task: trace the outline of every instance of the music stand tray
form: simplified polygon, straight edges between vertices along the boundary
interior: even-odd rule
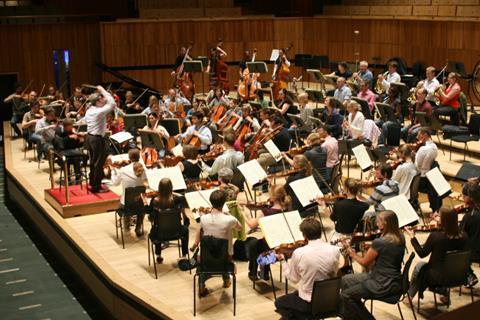
[[[124,125],[125,131],[130,131],[133,129],[140,129],[144,128],[147,124],[147,115],[143,114],[128,114],[124,116]]]
[[[260,74],[266,73],[268,72],[268,68],[265,62],[261,61],[259,62],[247,62],[246,65],[250,73],[262,73]]]
[[[305,124],[303,120],[300,116],[292,114],[287,114],[287,115],[290,119],[297,127],[298,130],[298,128],[302,128],[306,125]]]
[[[185,61],[184,64],[184,72],[194,73],[198,73],[203,72],[203,62],[200,60],[193,60],[191,61]]]
[[[318,69],[307,69],[306,71],[312,76],[314,80],[321,83],[325,83],[327,81],[324,76],[322,72]]]
[[[319,103],[323,103],[325,98],[322,91],[320,90],[308,89],[308,87],[305,91],[308,95],[308,97],[309,99],[317,104]]]

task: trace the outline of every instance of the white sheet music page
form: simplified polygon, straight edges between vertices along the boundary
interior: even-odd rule
[[[111,154],[110,158],[112,162],[116,162],[127,161],[129,160],[129,157],[127,153],[124,154],[112,155]]]
[[[271,139],[264,143],[264,146],[267,150],[272,156],[275,160],[277,162],[281,160],[283,156],[282,156],[281,152],[272,140]]]
[[[120,144],[134,138],[132,134],[129,133],[131,132],[121,131],[117,133],[110,136],[111,139]]]
[[[149,169],[146,172],[148,182],[149,186],[152,190],[158,190],[158,186],[161,179],[165,178],[169,178],[171,181],[173,186],[173,190],[185,190],[187,187],[182,173],[178,165],[173,167],[161,168],[162,169],[157,168]]]
[[[323,194],[312,175],[295,181],[290,183],[290,186],[294,192],[303,207],[305,207],[311,204],[319,197],[323,197]]]
[[[185,197],[190,210],[191,209],[197,209],[201,207],[211,207],[211,204],[209,200],[211,194],[216,190],[218,190],[218,188],[213,188],[213,189],[194,191],[185,193]]]
[[[382,204],[386,210],[392,210],[397,216],[399,223],[400,228],[418,220],[419,216],[411,205],[407,198],[403,195],[399,195],[388,199],[382,202]]]
[[[451,191],[451,187],[450,185],[441,172],[437,166],[426,173],[426,176],[429,181],[432,185],[437,193],[440,197]]]
[[[273,49],[271,53],[270,61],[276,61],[279,56],[280,51],[278,50],[280,49]]]
[[[263,168],[260,165],[256,159],[255,159],[244,163],[238,166],[239,171],[240,171],[249,185],[252,186],[266,179],[267,178],[267,174]]]
[[[301,217],[298,211],[297,210],[283,213],[284,216],[290,229],[290,231],[293,237],[294,241],[303,240],[304,240],[304,237],[299,227],[303,219]]]
[[[362,144],[361,144],[351,149],[354,154],[360,167],[361,167],[362,171],[365,171],[369,169],[373,166],[373,163],[364,145]]]
[[[289,230],[289,227],[285,218],[280,212],[279,214],[276,214],[260,218],[259,221],[259,225],[261,229],[266,241],[270,248],[274,248],[284,243],[293,243],[294,241],[293,237]]]
[[[175,156],[182,156],[183,158],[183,148],[181,144],[180,143],[175,146],[175,147],[171,149],[172,154]]]

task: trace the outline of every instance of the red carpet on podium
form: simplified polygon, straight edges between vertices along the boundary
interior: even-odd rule
[[[95,193],[87,192],[87,188],[83,185],[83,189],[78,185],[73,185],[69,187],[69,205],[75,205],[92,203],[104,201],[119,200],[120,196],[115,193],[110,191],[103,193]],[[60,189],[59,188],[49,189],[44,190],[57,201],[61,206],[66,205],[65,188]]]

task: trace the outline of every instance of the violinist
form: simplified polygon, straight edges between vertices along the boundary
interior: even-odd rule
[[[440,219],[440,225],[441,231],[434,231],[430,233],[425,243],[421,245],[415,236],[415,232],[406,226],[405,232],[411,239],[411,243],[415,251],[421,259],[430,255],[428,263],[424,261],[419,261],[414,268],[411,279],[410,286],[408,293],[411,299],[418,293],[423,299],[423,292],[428,288],[434,288],[442,285],[444,277],[443,263],[447,252],[452,251],[465,249],[467,244],[466,235],[459,229],[458,222],[458,215],[454,210],[444,207],[439,209]],[[448,304],[448,296],[443,295],[439,298],[443,303]]]
[[[184,158],[182,161],[177,164],[182,172],[185,179],[190,180],[198,180],[202,171],[201,164],[198,158],[198,150],[194,145],[187,144],[182,147],[182,151]]]
[[[275,116],[271,122],[271,130],[277,129],[280,131],[272,138],[272,142],[273,141],[280,151],[285,152],[289,150],[291,142],[291,137],[288,131],[284,126],[284,119],[279,116]],[[265,149],[261,149],[258,153],[259,154],[258,161],[261,166],[266,170],[268,166],[274,165],[276,162],[272,155]]]
[[[413,152],[409,145],[404,145],[399,148],[400,156],[399,160],[401,163],[396,169],[393,174],[392,179],[398,182],[399,188],[399,194],[404,195],[410,200],[410,187],[414,177],[418,175],[418,171],[416,166],[413,162]]]
[[[188,129],[183,134],[179,134],[175,137],[178,141],[179,138],[183,139],[197,137],[200,142],[199,153],[203,154],[207,152],[210,144],[212,143],[212,134],[209,128],[205,126],[203,121],[204,115],[202,112],[196,112],[191,116],[191,121],[192,125],[188,127]]]
[[[292,200],[287,196],[284,185],[272,185],[269,189],[269,198],[268,203],[260,207],[261,216],[268,216],[283,212],[288,211]],[[264,238],[258,238],[252,237],[252,239],[245,243],[246,250],[249,260],[249,271],[248,276],[250,280],[255,281],[259,279],[259,275],[257,274],[258,268],[257,259],[260,254],[270,249]],[[256,229],[259,225],[259,218],[261,217],[255,218],[251,217],[243,207],[243,212],[246,223],[251,230]],[[262,280],[269,280],[269,270],[270,266],[266,264],[264,271],[260,273]]]
[[[81,180],[81,163],[84,158],[84,154],[80,149],[83,145],[83,137],[75,132],[73,125],[74,121],[70,119],[66,119],[62,121],[62,125],[58,126],[55,131],[55,137],[53,141],[53,145],[56,151],[60,153],[62,156],[66,156],[68,166],[73,166],[74,170],[75,178],[75,184],[80,184]]]
[[[53,108],[47,107],[44,112],[45,113],[44,117],[37,121],[35,127],[35,135],[40,137],[40,141],[37,144],[37,156],[39,161],[42,159],[46,159],[48,154],[48,150],[53,148],[53,140],[55,136],[55,130],[57,127],[57,120]]]
[[[234,150],[234,144],[236,140],[235,134],[231,132],[224,133],[223,145],[225,150],[221,155],[216,158],[211,167],[206,164],[202,161],[202,169],[210,176],[214,176],[218,173],[220,169],[224,168],[228,168],[234,170],[240,165],[244,163],[244,155],[242,152]]]
[[[293,157],[293,168],[296,172],[287,177],[286,181],[285,186],[286,191],[292,200],[292,210],[298,210],[300,214],[303,218],[311,214],[303,207],[298,198],[293,190],[290,185],[294,181],[305,178],[312,175],[312,165],[305,156],[300,154]]]
[[[217,87],[214,92],[214,95],[209,99],[208,106],[209,108],[213,108],[213,107],[222,105],[225,106],[229,106],[230,104],[229,98],[225,96],[224,93],[223,89],[219,87]]]
[[[369,204],[358,200],[357,197],[362,187],[357,179],[348,178],[344,184],[346,194],[347,198],[341,198],[335,201],[331,213],[330,218],[335,224],[335,230],[330,241],[333,241],[344,236],[352,234],[361,220],[364,214],[369,209]]]
[[[75,87],[73,97],[73,101],[75,102],[77,101],[81,103],[79,104],[83,104],[84,100],[85,102],[85,97],[82,91],[82,88],[80,87]]]
[[[125,113],[128,114],[137,114],[141,113],[143,109],[139,102],[134,100],[133,98],[133,94],[131,91],[127,91],[125,95],[125,104],[126,108]],[[158,103],[158,99],[156,97],[152,95],[149,99],[149,106],[153,104],[156,99]]]
[[[392,211],[383,211],[378,214],[376,221],[377,227],[381,230],[381,234],[380,238],[375,239],[365,255],[361,256],[356,253],[350,246],[346,244],[348,253],[351,258],[363,266],[368,266],[375,262],[371,272],[369,273],[358,273],[345,275],[342,279],[342,291],[341,296],[343,304],[343,315],[342,319],[347,320],[370,319],[375,319],[368,311],[362,299],[374,299],[378,297],[401,295],[402,281],[401,267],[405,250],[405,241],[404,237],[400,232],[397,215]]]
[[[291,119],[286,115],[289,114],[293,114],[295,115],[299,113],[297,106],[295,106],[292,98],[290,94],[287,89],[284,88],[279,91],[279,96],[278,96],[280,101],[278,104],[277,108],[276,108],[286,121],[287,128],[288,127],[290,127],[292,123]]]
[[[28,108],[26,105],[23,95],[24,91],[23,87],[19,86],[16,89],[15,93],[8,96],[2,102],[6,103],[12,102],[12,117],[10,121],[11,126],[14,130],[17,137],[22,137],[22,132],[17,124],[20,123],[25,112]]]
[[[117,133],[123,131],[122,123],[116,119],[115,118],[114,112],[112,112],[106,115],[107,129],[108,130],[110,131],[112,135]]]
[[[32,143],[36,143],[36,144],[40,142],[41,137],[35,134],[35,128],[36,124],[43,116],[43,110],[40,109],[40,104],[37,102],[30,105],[30,111],[25,113],[22,121],[21,126],[23,134],[23,137],[27,143],[29,150],[32,146]]]
[[[183,222],[180,228],[179,232],[181,244],[182,257],[185,258],[188,253],[189,231],[188,227],[189,225],[189,220],[184,211],[185,198],[182,196],[174,193],[172,183],[169,178],[162,178],[159,183],[158,188],[158,195],[152,198],[148,209],[149,215],[152,222],[152,228],[149,235],[150,239],[155,245],[155,253],[157,257],[156,259],[157,263],[162,263],[164,259],[161,254],[162,252],[162,246],[167,246],[163,243],[157,244],[158,242],[155,237],[159,233],[155,230],[159,227],[155,218],[155,215],[172,214],[163,210],[176,209],[180,210]]]
[[[373,192],[367,200],[366,198],[366,202],[374,206],[376,211],[380,211],[384,210],[384,206],[380,203],[399,194],[399,186],[398,182],[392,179],[393,170],[389,164],[385,163],[380,163],[375,170],[375,179],[382,183],[375,187]]]
[[[332,97],[325,97],[325,107],[323,111],[320,116],[320,118],[322,121],[329,129],[334,138],[339,138],[342,134],[342,125],[344,117],[341,115],[339,110],[342,108],[341,102],[336,99]]]
[[[480,186],[477,181],[476,183],[468,182],[465,187],[464,194],[465,194],[464,199],[466,203],[470,203],[471,211],[465,214],[460,224],[460,227],[467,236],[467,243],[468,247],[471,251],[471,261],[476,262],[480,261]],[[472,287],[478,283],[478,279],[470,267],[467,277],[467,286]]]
[[[302,221],[299,227],[307,244],[293,251],[292,257],[288,263],[282,254],[277,254],[277,259],[281,261],[283,270],[287,279],[297,284],[298,291],[277,298],[275,302],[276,312],[282,315],[282,319],[303,319],[310,314],[312,309],[311,302],[313,287],[315,282],[332,278],[336,276],[338,270],[340,254],[339,248],[326,243],[321,240],[322,232],[322,227],[319,221],[313,218],[307,218]]]
[[[425,112],[425,119],[429,124],[432,117],[432,106],[429,101],[426,100],[427,91],[423,88],[421,88],[416,91],[416,101],[414,106],[412,112]],[[411,117],[413,121],[410,125],[406,126],[401,130],[402,136],[405,142],[410,143],[414,141],[419,129],[420,129],[421,125],[420,119],[413,114],[412,113]]]

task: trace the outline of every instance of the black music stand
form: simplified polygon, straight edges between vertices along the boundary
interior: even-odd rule
[[[312,57],[312,61],[310,67],[311,68],[322,69],[329,68],[329,57],[327,56],[314,56]]]
[[[87,124],[85,123],[76,123],[74,124],[73,125],[73,126],[76,130],[77,133],[82,133],[87,132]]]
[[[349,178],[350,159],[353,154],[353,153],[352,149],[357,146],[363,143],[362,142],[361,140],[347,139],[339,139],[338,142],[338,151],[339,155],[341,155],[346,156],[347,166],[347,178]]]
[[[164,127],[166,129],[170,136],[174,136],[178,134],[182,133],[181,130],[180,120],[177,118],[166,118],[160,121],[160,125]]]
[[[415,114],[415,119],[420,123],[422,127],[424,126],[428,126],[426,119],[426,112],[422,112],[416,111]]]
[[[197,73],[201,73],[202,75],[202,88],[204,91],[203,72],[203,65],[202,61],[197,60],[193,60],[191,61],[185,61],[184,64],[183,71],[186,72],[194,74]]]
[[[295,136],[295,140],[297,147],[300,147],[300,144],[298,130],[299,128],[303,128],[305,125],[305,124],[302,118],[299,116],[292,114],[287,114],[293,125],[294,124],[295,124],[295,128],[293,128]]]
[[[205,94],[205,89],[204,91],[205,86],[204,85],[205,83],[204,78],[205,72],[203,72],[207,67],[209,63],[209,58],[206,56],[199,56],[195,59],[192,60],[195,61],[200,61],[202,64],[202,73],[201,71],[202,77],[202,86],[203,94]]]
[[[295,65],[301,67],[302,69],[302,80],[301,82],[302,86],[302,90],[304,87],[303,83],[304,73],[305,69],[310,68],[312,61],[313,60],[312,55],[308,54],[296,54],[295,57]]]
[[[255,62],[246,62],[246,65],[250,73],[259,73],[261,74],[266,73],[268,72],[268,68],[265,62],[261,61],[257,61]]]
[[[147,124],[147,115],[143,114],[126,114],[124,117],[124,130],[130,132],[134,137],[137,136],[137,130],[140,129],[144,128]]]
[[[318,108],[318,103],[323,103],[325,99],[324,95],[322,90],[320,90],[306,89],[305,91],[308,95],[308,97],[310,100],[315,102],[315,108]]]
[[[325,82],[326,84],[327,80],[324,76],[322,72],[318,69],[307,69],[307,73],[309,73],[313,78],[316,82],[320,83],[321,89],[324,93],[326,91],[325,86]],[[308,92],[308,89],[307,90]]]
[[[382,121],[386,122],[387,121],[396,121],[396,119],[395,114],[393,109],[390,105],[383,103],[375,103],[375,108],[379,114]]]
[[[160,150],[165,148],[165,146],[160,136],[156,132],[146,131],[141,130],[140,133],[142,148],[147,148],[145,147],[153,148],[157,150]]]
[[[358,103],[359,103],[362,109],[362,113],[366,119],[372,119],[373,121],[373,117],[372,115],[367,101],[364,99],[356,97],[352,97],[350,98]]]

